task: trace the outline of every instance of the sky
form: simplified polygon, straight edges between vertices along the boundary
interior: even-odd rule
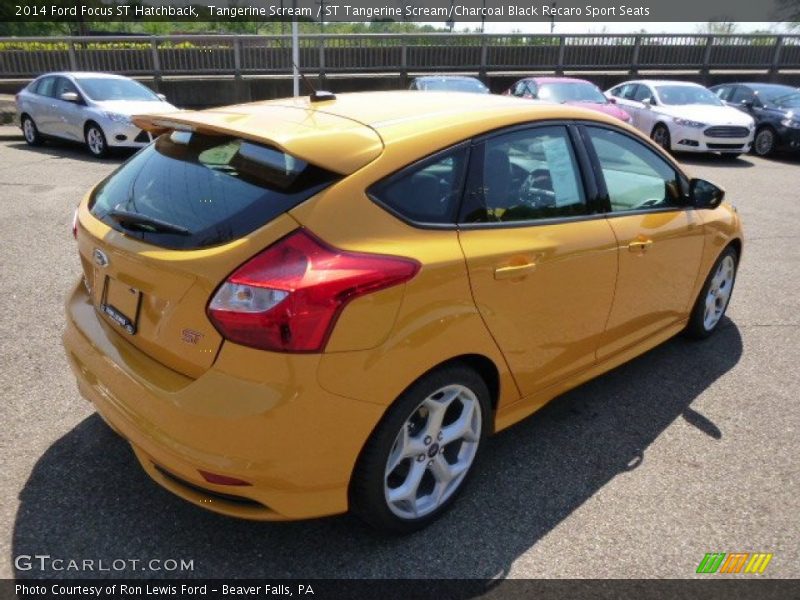
[[[637,32],[643,29],[649,33],[697,33],[698,27],[702,28],[706,23],[682,22],[569,22],[560,23],[556,20],[554,33],[626,33]],[[487,22],[485,26],[485,33],[506,33],[517,30],[527,33],[550,33],[550,22],[501,22],[495,23]],[[778,26],[776,22],[743,22],[737,24],[737,33],[745,33],[757,30],[768,30]],[[456,23],[456,29],[468,28],[472,29],[479,25],[475,23]]]

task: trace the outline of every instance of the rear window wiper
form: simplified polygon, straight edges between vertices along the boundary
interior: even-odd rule
[[[187,236],[192,234],[187,228],[177,225],[149,216],[124,210],[115,208],[105,214],[124,228],[152,233],[168,233]]]

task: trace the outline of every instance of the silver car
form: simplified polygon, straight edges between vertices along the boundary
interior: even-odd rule
[[[84,72],[47,73],[34,80],[16,96],[16,102],[18,121],[28,144],[39,145],[48,137],[83,142],[94,156],[102,157],[113,147],[139,148],[151,142],[150,134],[136,127],[131,121],[131,115],[176,112],[178,109],[166,101],[164,96],[129,78],[112,74]]]

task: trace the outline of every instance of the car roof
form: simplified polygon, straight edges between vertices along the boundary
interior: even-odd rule
[[[623,82],[612,87],[616,87],[627,84],[645,84],[653,86],[658,85],[667,85],[693,87],[705,87],[700,84],[692,82],[678,80],[650,79],[644,80],[632,80]]]
[[[416,77],[413,79],[417,81],[430,80],[462,80],[481,81],[477,78],[472,76],[458,75],[427,75],[423,76]]]
[[[453,92],[429,92],[424,95],[411,91],[344,93],[331,100],[313,102],[307,97],[272,100],[197,111],[183,111],[166,115],[141,115],[134,118],[137,125],[154,132],[164,131],[184,125],[199,131],[209,130],[272,144],[292,155],[337,173],[348,174],[369,163],[385,150],[401,148],[412,160],[498,128],[535,120],[582,119],[620,125],[619,121],[600,112],[573,106],[524,102],[514,97]]]
[[[524,80],[531,81],[538,83],[587,83],[594,85],[593,83],[585,79],[570,77],[541,76],[540,76],[532,76],[524,78]]]
[[[131,79],[128,77],[111,73],[97,72],[65,71],[59,71],[57,72],[50,72],[42,74],[40,77],[53,76],[62,76],[71,77],[78,80],[88,78],[120,79]]]
[[[795,86],[785,84],[781,84],[761,82],[731,82],[729,83],[719,85],[739,85],[751,87],[755,88],[770,89],[779,89],[798,90],[799,88]],[[718,85],[713,87],[719,87]]]

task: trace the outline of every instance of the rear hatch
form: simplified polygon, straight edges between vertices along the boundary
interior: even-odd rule
[[[155,142],[135,155],[96,187],[79,209],[78,244],[87,287],[100,316],[136,347],[163,364],[190,377],[197,377],[212,365],[223,340],[205,314],[209,299],[222,281],[242,263],[299,226],[286,212],[343,177],[341,164],[332,164],[339,173],[291,154],[292,140],[285,123],[280,124],[284,133],[280,143],[205,126],[192,126],[190,118],[182,114],[181,130],[166,131]],[[359,125],[361,139],[370,141],[373,153],[360,151],[367,162],[381,151],[380,139],[369,128]],[[303,141],[302,152],[309,156],[308,139],[314,135],[313,126],[294,125]],[[357,124],[342,118],[342,127],[353,129]]]

